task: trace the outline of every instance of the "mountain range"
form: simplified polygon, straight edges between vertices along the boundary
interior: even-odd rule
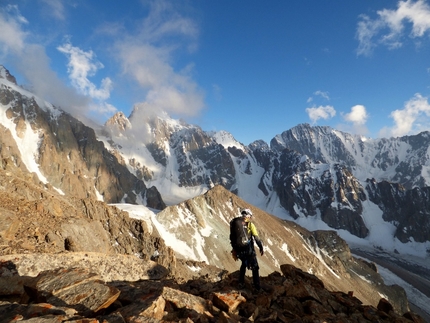
[[[292,264],[321,278],[330,289],[355,290],[361,300],[376,305],[381,295],[385,295],[401,313],[408,309],[398,288],[385,287],[373,266],[352,257],[347,243],[372,245],[386,251],[428,257],[430,252],[429,152],[430,134],[425,132],[412,136],[384,139],[371,139],[353,135],[330,128],[301,124],[274,137],[269,144],[259,139],[247,146],[236,141],[232,135],[224,131],[208,132],[142,104],[136,105],[128,118],[120,111],[101,126],[69,114],[18,85],[5,67],[0,66],[0,168],[2,172],[3,203],[1,235],[5,247],[1,254],[60,252],[102,252],[139,255],[143,259],[155,258],[172,271],[177,257],[231,271],[238,267],[230,257],[227,234],[229,221],[244,207],[252,208],[266,248],[266,257],[261,259],[261,274],[268,275],[284,263]],[[145,209],[138,216],[128,215],[143,221],[129,220],[119,209],[127,211],[131,204]],[[32,226],[22,219],[16,223],[13,214],[24,216],[24,206],[38,221]],[[38,238],[30,239],[26,235],[30,230]]]
[[[345,239],[349,235],[370,241],[373,245],[399,252],[416,252],[425,257],[430,253],[430,213],[429,196],[430,166],[430,132],[423,132],[417,135],[385,139],[372,139],[335,130],[331,128],[301,124],[274,137],[269,145],[259,139],[246,147],[235,140],[233,136],[225,131],[207,132],[198,127],[170,118],[162,113],[149,115],[145,113],[145,105],[136,106],[129,119],[122,113],[115,114],[97,133],[109,151],[120,156],[125,166],[148,186],[156,186],[166,204],[174,204],[202,193],[216,185],[221,185],[246,201],[282,219],[294,220],[303,225],[314,226],[317,222],[328,228],[344,232]],[[381,230],[385,233],[381,240]]]

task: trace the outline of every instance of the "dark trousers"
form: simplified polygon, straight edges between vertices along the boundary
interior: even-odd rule
[[[239,258],[242,262],[239,273],[240,273],[239,278],[239,283],[244,283],[246,269],[248,269],[252,270],[252,274],[254,287],[258,289],[260,288],[260,284],[259,269],[257,258],[255,252],[254,252],[249,255],[242,257]]]

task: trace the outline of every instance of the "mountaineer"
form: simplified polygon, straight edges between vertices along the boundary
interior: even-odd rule
[[[230,240],[232,248],[233,248],[231,252],[234,260],[240,259],[242,263],[239,272],[240,274],[238,284],[239,288],[244,288],[244,282],[246,269],[252,270],[253,284],[255,289],[259,292],[261,285],[260,287],[259,267],[256,254],[254,247],[254,240],[259,248],[261,256],[264,254],[263,244],[259,238],[256,226],[251,221],[253,215],[250,209],[241,209],[241,216],[234,218],[230,223]]]

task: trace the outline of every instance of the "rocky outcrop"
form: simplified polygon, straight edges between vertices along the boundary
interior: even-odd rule
[[[72,197],[66,198],[51,187],[40,184],[31,174],[19,173],[13,173],[0,170],[0,255],[31,253],[92,252],[100,252],[106,254],[114,254],[137,255],[144,260],[149,260],[156,253],[159,264],[174,271],[176,260],[173,250],[167,247],[164,241],[151,226],[144,221],[130,218],[128,214],[113,206],[109,206],[102,202],[91,199],[81,199]]]
[[[115,131],[118,133],[124,132],[128,129],[132,128],[131,124],[124,114],[123,112],[118,112],[113,116],[106,122],[106,126],[108,126],[109,127],[111,131]]]
[[[16,78],[12,75],[10,73],[4,66],[0,65],[0,78],[4,78],[6,79],[13,84],[17,85],[16,81]]]
[[[30,320],[34,322],[116,322],[120,323],[143,322],[325,322],[425,322],[422,318],[411,312],[399,314],[386,299],[381,299],[376,307],[365,305],[353,295],[354,291],[347,293],[326,290],[321,280],[290,265],[281,265],[282,274],[277,272],[262,278],[263,288],[259,293],[252,289],[248,279],[244,288],[237,289],[237,273],[220,273],[181,284],[173,280],[142,280],[133,282],[117,281],[103,282],[98,275],[82,269],[61,269],[43,272],[35,277],[24,277],[10,274],[8,286],[0,279],[0,316],[3,322],[12,322]],[[13,269],[13,262],[9,262],[5,265]]]

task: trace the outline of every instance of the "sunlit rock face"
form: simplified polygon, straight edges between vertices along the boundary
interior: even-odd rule
[[[125,201],[132,203],[145,200],[152,207],[162,209],[165,205],[156,188],[152,188],[149,195],[145,183],[129,171],[124,162],[109,152],[102,142],[98,140],[95,131],[70,115],[42,100],[36,98],[26,91],[9,82],[3,82],[0,86],[0,94],[1,110],[7,118],[6,124],[20,151],[20,156],[15,159],[16,165],[20,167],[26,166],[27,170],[36,173],[41,181],[48,183],[65,194],[69,194],[81,198],[93,197],[111,203]],[[9,152],[2,150],[2,157],[10,156]],[[5,71],[0,75],[8,75]]]

